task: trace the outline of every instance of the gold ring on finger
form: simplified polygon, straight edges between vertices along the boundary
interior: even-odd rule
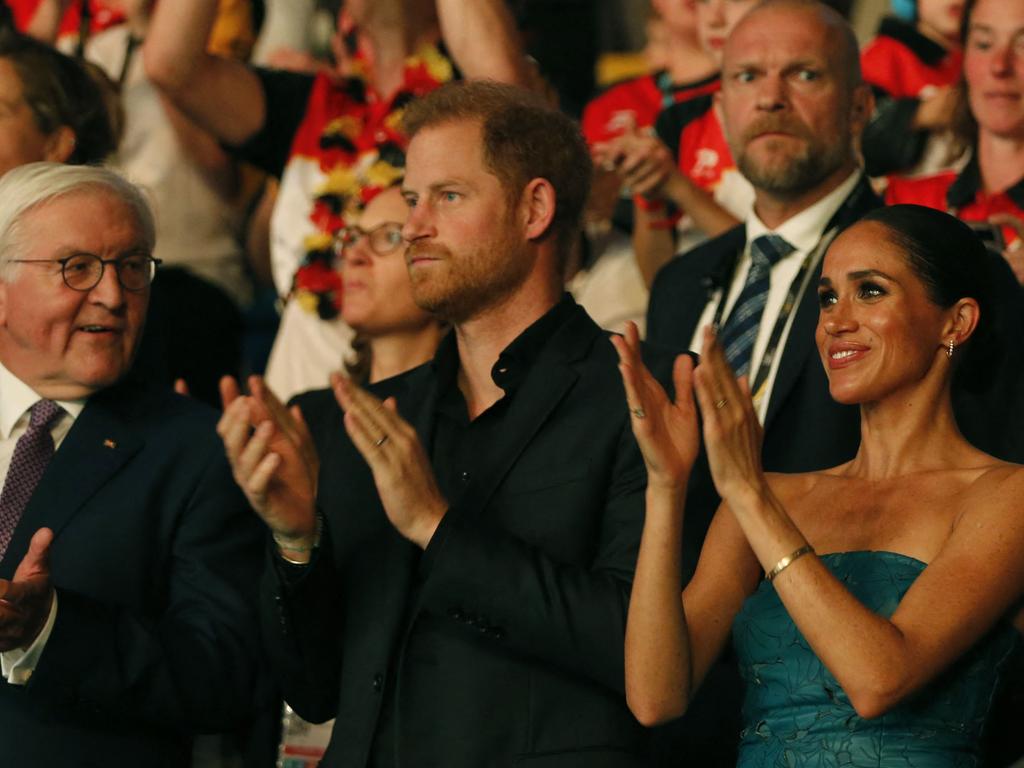
[[[644,419],[646,415],[645,411],[642,407],[638,407],[632,408],[631,406],[630,412],[639,419]]]
[[[378,448],[384,445],[388,441],[389,437],[387,434],[385,434],[377,440],[374,444]]]
[[[715,410],[720,410],[725,407],[728,403],[728,398],[723,398],[718,400],[714,404]]]

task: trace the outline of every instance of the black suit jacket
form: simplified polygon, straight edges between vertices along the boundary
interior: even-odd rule
[[[92,396],[54,456],[24,513],[0,567],[0,577],[10,579],[35,530],[46,525],[56,533],[49,560],[58,601],[56,623],[28,686],[16,686],[0,681],[0,745],[4,765],[46,768],[110,765],[182,766],[190,764],[192,733],[231,729],[250,713],[256,694],[259,645],[255,602],[262,548],[258,523],[232,479],[214,425],[214,411],[182,397],[126,384]]]
[[[319,497],[330,539],[300,582],[285,588],[273,565],[267,570],[264,617],[287,700],[303,716],[316,721],[338,717],[324,766],[364,766],[378,725],[385,686],[393,686],[395,750],[398,766],[456,768],[495,766],[607,768],[641,765],[642,732],[624,704],[623,625],[642,524],[645,471],[631,428],[613,346],[578,306],[542,349],[503,418],[504,440],[480,460],[466,493],[449,510],[424,553],[397,534],[386,518],[367,467],[346,436],[340,411],[329,392],[310,393],[299,399],[322,458]],[[374,387],[378,396],[393,396],[429,449],[439,392],[434,366],[429,364]]]

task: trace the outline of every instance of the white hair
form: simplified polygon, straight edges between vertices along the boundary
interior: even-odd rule
[[[6,172],[0,180],[0,275],[9,280],[12,260],[24,246],[19,237],[20,224],[26,214],[37,207],[66,196],[102,191],[114,194],[132,210],[147,249],[151,252],[155,244],[155,224],[151,209],[140,189],[112,170],[100,167],[84,165],[70,165],[48,162],[36,162],[19,166]]]

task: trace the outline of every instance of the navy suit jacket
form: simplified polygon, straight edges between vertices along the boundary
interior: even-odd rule
[[[35,531],[45,525],[55,532],[49,562],[59,605],[55,625],[34,673],[26,687],[0,682],[0,741],[4,764],[48,768],[110,765],[183,766],[190,764],[193,732],[231,730],[250,714],[257,694],[259,644],[254,591],[263,551],[259,524],[230,475],[211,409],[171,393],[124,384],[92,396],[49,464],[26,509],[0,567],[0,577],[11,578]]]
[[[615,352],[605,335],[578,306],[546,344],[502,417],[502,441],[481,458],[465,493],[452,505],[424,553],[400,536],[387,520],[367,466],[345,435],[341,412],[329,391],[299,397],[322,459],[318,497],[330,536],[300,582],[287,587],[271,566],[265,578],[264,617],[287,700],[301,715],[314,720],[338,717],[324,766],[365,766],[380,719],[384,690],[392,685],[394,750],[399,765],[418,767],[624,768],[643,764],[643,732],[625,706],[623,652],[625,617],[642,524],[646,472],[632,433]],[[429,453],[439,391],[434,365],[428,364],[373,387],[379,397],[395,395],[400,412],[414,425]]]

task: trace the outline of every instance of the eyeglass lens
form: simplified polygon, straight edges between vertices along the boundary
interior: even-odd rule
[[[63,263],[63,275],[66,285],[77,290],[89,290],[100,283],[105,266],[109,263],[116,271],[119,282],[125,290],[142,290],[150,284],[155,271],[155,261],[146,255],[133,255],[106,263],[97,256],[90,254],[76,254]]]

